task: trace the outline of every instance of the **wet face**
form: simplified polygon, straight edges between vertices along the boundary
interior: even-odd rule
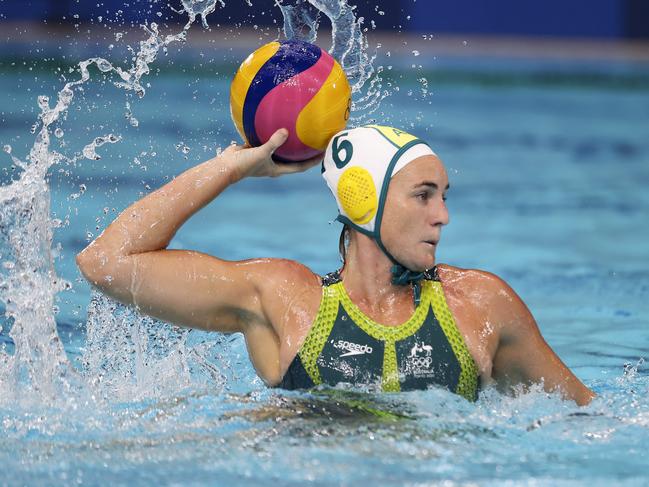
[[[448,176],[442,163],[436,156],[428,155],[416,159],[408,164],[391,179],[386,199],[380,231],[382,241],[388,251],[402,264],[411,270],[420,271],[433,267],[435,263],[435,251],[441,237],[442,226],[449,223],[449,216],[445,201],[448,188]]]

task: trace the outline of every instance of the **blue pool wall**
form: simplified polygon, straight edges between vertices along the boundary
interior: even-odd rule
[[[368,26],[372,20],[377,30],[445,34],[466,34],[618,39],[649,38],[649,0],[547,0],[536,2],[513,0],[456,0],[452,2],[437,0],[348,0],[350,4],[356,5],[357,15],[364,17]],[[173,12],[169,6],[180,7],[180,0],[153,2],[149,0],[104,0],[100,3],[80,0],[0,0],[0,21],[33,20],[60,23],[72,23],[94,19],[101,15],[103,19],[139,23],[158,18],[168,22],[182,21],[186,18]],[[254,0],[251,8],[242,0],[227,0],[224,8],[214,15],[220,25],[253,24],[264,26],[281,24],[281,16],[273,0]]]

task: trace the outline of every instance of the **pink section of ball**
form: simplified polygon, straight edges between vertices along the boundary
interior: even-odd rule
[[[329,54],[323,51],[321,56],[313,66],[280,84],[271,90],[258,105],[255,115],[255,130],[260,141],[264,144],[275,131],[281,128],[286,128],[290,131],[287,141],[274,153],[285,160],[300,161],[308,159],[322,153],[322,151],[306,145],[299,139],[296,133],[296,122],[300,112],[309,102],[313,98],[329,75],[334,65],[334,60]]]

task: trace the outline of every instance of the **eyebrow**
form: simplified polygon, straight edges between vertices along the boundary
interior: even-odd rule
[[[423,186],[429,187],[436,190],[440,188],[439,187],[437,183],[430,181],[424,181],[414,186],[416,188]],[[450,184],[447,184],[444,190],[446,191],[450,188]]]

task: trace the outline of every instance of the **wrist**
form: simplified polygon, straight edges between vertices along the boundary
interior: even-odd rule
[[[218,173],[227,179],[229,185],[234,184],[245,178],[246,174],[242,171],[242,167],[238,164],[236,158],[233,153],[224,152],[209,161]]]

